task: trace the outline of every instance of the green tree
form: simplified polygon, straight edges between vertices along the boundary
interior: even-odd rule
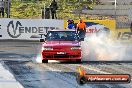
[[[11,5],[11,17],[14,18],[41,18],[41,11],[44,6],[46,7],[50,7],[49,6],[52,0],[12,0]],[[59,7],[57,11],[57,16],[61,19],[63,19],[68,16],[69,17],[74,19],[78,19],[78,14],[73,13],[74,10],[82,9],[83,7],[87,7],[87,9],[92,9],[93,5],[94,5],[96,0],[79,0],[84,2],[78,2],[78,0],[56,0],[58,3],[58,7]]]

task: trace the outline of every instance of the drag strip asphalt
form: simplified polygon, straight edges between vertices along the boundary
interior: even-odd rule
[[[40,53],[41,43],[35,42],[9,42],[5,41],[7,42],[0,42],[0,60],[4,61],[5,64],[10,70],[18,81],[26,88],[132,88],[132,83],[126,84],[87,84],[83,86],[78,85],[76,81],[76,75],[77,67],[80,66],[84,67],[87,73],[94,74],[119,74],[123,73],[124,74],[128,74],[132,75],[132,62],[127,61],[125,62],[110,62],[104,61],[100,62],[96,61],[83,61],[82,63],[78,64],[75,62],[69,62],[65,61],[61,62],[51,61],[47,64],[37,64],[32,62],[33,57]]]

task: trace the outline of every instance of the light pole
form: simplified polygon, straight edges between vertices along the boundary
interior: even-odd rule
[[[117,4],[117,0],[115,0],[115,21],[116,19],[116,10]]]

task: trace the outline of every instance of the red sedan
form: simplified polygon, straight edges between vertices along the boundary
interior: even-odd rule
[[[42,45],[42,62],[44,63],[48,63],[48,60],[76,60],[77,62],[81,62],[81,52],[80,41],[78,41],[79,38],[77,33],[75,32],[77,31],[67,30],[62,31],[58,30],[51,30],[53,31],[48,31],[47,35],[46,36],[45,40]]]

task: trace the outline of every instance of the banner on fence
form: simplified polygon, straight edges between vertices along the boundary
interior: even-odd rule
[[[16,39],[31,40],[39,40],[40,38],[44,38],[44,34],[49,30],[58,29],[64,29],[64,21],[62,20],[45,19],[41,20],[43,19],[0,19],[0,39]]]

